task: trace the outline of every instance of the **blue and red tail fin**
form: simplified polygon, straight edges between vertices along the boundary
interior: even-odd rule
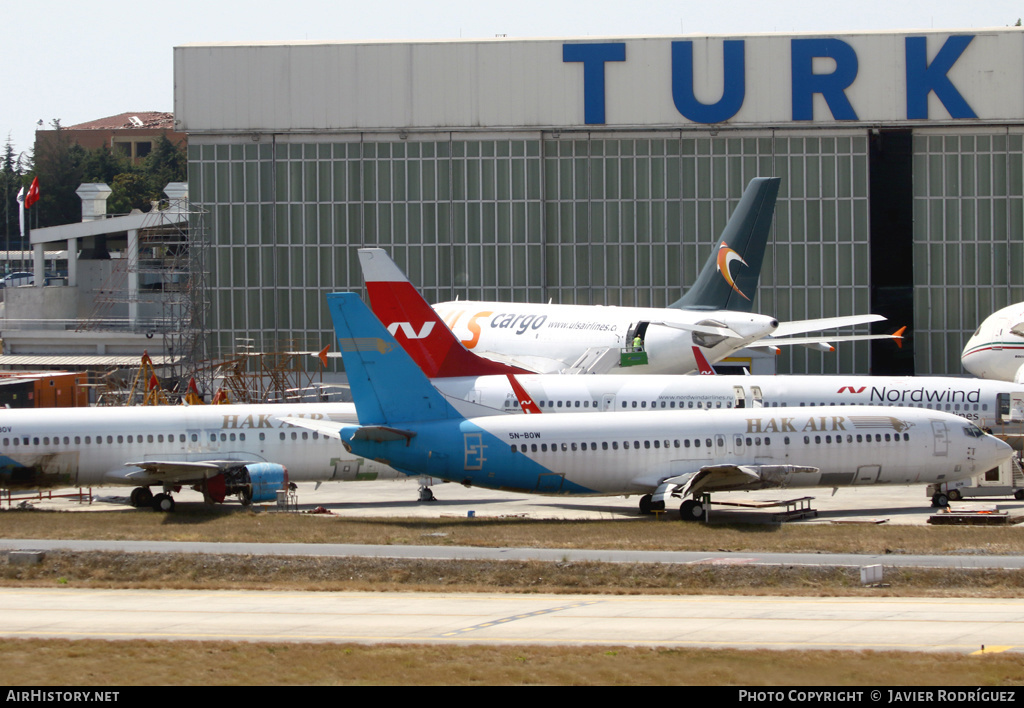
[[[459,340],[382,248],[362,248],[358,252],[373,312],[429,378],[438,378],[529,373],[521,369],[480,357],[464,347]]]

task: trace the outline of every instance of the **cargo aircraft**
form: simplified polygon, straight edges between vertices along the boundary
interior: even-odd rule
[[[357,410],[359,425],[290,419],[293,424],[339,437],[347,450],[414,476],[431,476],[472,486],[553,495],[643,495],[641,511],[659,507],[670,497],[684,498],[679,512],[684,519],[701,519],[710,492],[787,487],[797,488],[879,484],[929,484],[967,478],[1001,464],[1013,454],[1009,446],[954,414],[924,409],[883,410],[865,406],[827,406],[810,409],[720,409],[608,412],[599,416],[575,414],[465,416],[441,394],[355,293],[328,294],[328,302]]]
[[[756,178],[750,182],[705,266],[688,292],[667,308],[566,305],[463,301],[439,303],[434,308],[467,348],[484,357],[536,373],[629,373],[633,374],[686,373],[697,369],[691,350],[696,345],[710,361],[717,361],[742,348],[752,346],[772,347],[799,344],[827,351],[838,341],[885,338],[891,335],[793,336],[885,320],[879,315],[849,316],[780,323],[773,317],[751,313],[779,185],[779,178]],[[377,283],[389,280],[397,268],[382,249],[360,249],[359,255],[372,304],[376,298]],[[642,347],[631,346],[636,338],[642,339]]]
[[[284,404],[115,407],[52,409],[0,409],[0,489],[23,489],[123,485],[134,487],[130,497],[133,505],[166,512],[174,509],[173,491],[192,486],[210,502],[223,502],[226,496],[237,494],[244,503],[274,500],[277,492],[299,481],[349,481],[400,477],[392,468],[345,453],[336,439],[286,423],[283,419],[331,421],[334,426],[356,421],[354,406],[344,403]]]
[[[976,376],[983,378],[1014,382],[1020,384],[1024,383],[1024,303],[1016,303],[993,313],[982,322],[964,347],[961,358],[962,364],[965,369]]]

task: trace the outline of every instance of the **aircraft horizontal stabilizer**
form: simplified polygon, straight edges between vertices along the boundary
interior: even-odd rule
[[[363,440],[375,442],[387,442],[399,440],[404,440],[408,443],[412,438],[416,436],[416,432],[397,429],[384,426],[363,426],[358,428],[352,436],[352,440]]]
[[[289,417],[279,419],[283,422],[289,425],[302,428],[313,431],[330,438],[340,439],[340,433],[341,423],[336,422],[324,419],[316,419]]]

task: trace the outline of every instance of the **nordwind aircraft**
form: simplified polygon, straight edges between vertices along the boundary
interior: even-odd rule
[[[299,481],[350,481],[401,477],[387,466],[346,453],[335,438],[288,424],[284,419],[329,421],[335,426],[356,420],[354,406],[346,403],[319,403],[311,404],[286,404],[106,407],[59,409],[0,409],[0,488],[19,489],[123,485],[132,486],[131,504],[160,511],[174,510],[174,490],[193,486],[209,502],[223,502],[226,496],[237,494],[244,503],[274,500],[277,492]]]
[[[1024,303],[1017,303],[994,312],[982,322],[964,347],[961,358],[963,367],[972,374],[982,378],[1024,383]]]
[[[685,498],[679,510],[683,519],[700,519],[710,492],[786,487],[830,487],[867,484],[929,484],[968,478],[1003,463],[1013,454],[1009,446],[954,414],[924,409],[881,410],[864,406],[779,409],[664,410],[641,412],[608,412],[599,416],[575,414],[521,416],[497,413],[467,418],[440,393],[355,293],[328,294],[328,302],[360,424],[338,426],[311,420],[289,421],[340,438],[346,449],[412,476],[432,476],[473,486],[552,495],[644,495],[641,510],[657,508],[670,496]]]
[[[779,178],[754,178],[748,186],[696,282],[685,295],[667,308],[534,304],[498,302],[458,301],[435,304],[434,308],[467,348],[485,357],[537,373],[629,373],[633,374],[684,373],[697,369],[691,349],[697,345],[710,361],[717,361],[744,347],[800,344],[828,351],[835,341],[886,338],[892,335],[871,335],[798,337],[794,335],[885,320],[876,314],[778,323],[777,318],[751,313],[779,185]],[[373,283],[388,274],[390,260],[381,249],[361,249],[359,255],[372,302],[374,298]],[[626,351],[638,336],[643,342],[642,351]]]
[[[515,374],[543,412],[666,409],[704,409],[841,405],[909,406],[950,412],[1003,435],[1024,435],[1024,385],[957,377],[903,377],[844,375],[661,376],[625,377],[614,375],[571,376],[534,374],[480,357],[465,349],[403,273],[389,261],[391,268],[374,267],[378,279],[367,283],[374,313],[441,392],[455,401],[467,401],[512,413],[518,400],[505,374]],[[696,346],[694,356],[703,373],[714,373]]]
[[[524,396],[531,400],[535,412],[637,412],[659,410],[715,410],[733,408],[817,407],[831,405],[909,406],[953,413],[997,434],[1019,449],[1024,438],[1024,386],[995,381],[949,377],[902,377],[837,375],[815,376],[699,376],[655,375],[639,377],[608,375],[575,376],[528,374],[514,368],[482,358],[465,349],[396,266],[388,279],[372,283],[374,313],[434,384],[458,410],[466,402],[505,412],[523,411],[520,402]],[[694,354],[703,373],[715,373],[696,348]]]

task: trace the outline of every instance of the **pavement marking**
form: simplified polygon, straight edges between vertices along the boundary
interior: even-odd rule
[[[452,632],[443,633],[437,636],[444,638],[448,638],[463,635],[467,633],[477,631],[510,622],[553,613],[598,604],[602,601],[585,601],[576,603],[529,612],[481,623]]]

